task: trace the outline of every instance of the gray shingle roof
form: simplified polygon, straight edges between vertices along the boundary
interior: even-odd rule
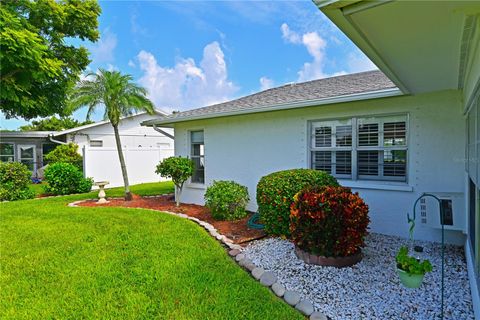
[[[0,142],[2,139],[11,138],[46,138],[50,135],[54,134],[58,131],[3,131],[1,132],[0,133]]]
[[[315,80],[301,83],[289,84],[263,91],[233,100],[200,108],[172,114],[164,117],[159,123],[177,122],[182,119],[186,120],[199,117],[203,118],[214,117],[221,114],[238,112],[245,113],[249,110],[253,112],[258,112],[263,108],[278,106],[288,104],[305,102],[364,93],[396,88],[395,84],[386,77],[380,70],[371,71]],[[151,125],[157,121],[154,120],[145,122]]]

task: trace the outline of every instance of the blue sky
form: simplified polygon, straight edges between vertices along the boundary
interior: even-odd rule
[[[376,67],[309,1],[210,1],[206,2],[188,1],[101,1],[102,13],[100,20],[101,39],[96,43],[85,43],[91,54],[90,72],[99,68],[114,69],[133,75],[136,81],[148,89],[150,97],[157,107],[166,111],[191,109],[231,99],[290,82],[299,82],[342,74],[370,70]],[[1,129],[14,129],[26,122],[22,119],[7,120],[1,115]],[[85,112],[80,110],[73,117],[84,120]],[[93,120],[99,120],[102,113],[98,113]]]

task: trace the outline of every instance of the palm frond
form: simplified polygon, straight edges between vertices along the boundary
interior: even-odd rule
[[[146,89],[133,82],[133,76],[126,74],[125,76],[118,71],[108,71],[104,69],[99,69],[97,73],[89,73],[85,79],[79,82],[73,91],[70,96],[69,104],[73,110],[77,110],[83,107],[88,106],[87,117],[90,117],[97,108],[104,108],[104,118],[110,120],[112,124],[117,125],[122,117],[129,116],[141,112],[154,113],[154,104],[147,98],[148,93]]]

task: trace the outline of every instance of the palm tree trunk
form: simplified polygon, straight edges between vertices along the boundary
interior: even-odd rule
[[[124,156],[122,151],[122,147],[119,133],[118,129],[118,125],[113,125],[115,138],[117,149],[121,167],[123,179],[124,180],[125,196],[125,200],[127,201],[131,201],[132,199],[132,195],[130,191],[130,189],[127,172]]]

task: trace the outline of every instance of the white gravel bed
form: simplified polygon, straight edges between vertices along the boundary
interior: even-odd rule
[[[306,264],[295,256],[294,246],[291,242],[277,238],[270,238],[253,242],[242,252],[256,265],[276,274],[279,282],[289,290],[297,291],[305,298],[313,302],[315,310],[321,312],[333,319],[439,319],[441,302],[441,245],[437,243],[418,241],[414,244],[423,246],[424,252],[417,254],[423,259],[428,258],[432,263],[434,271],[425,275],[423,285],[418,289],[405,288],[401,283],[396,273],[395,255],[399,247],[408,243],[407,239],[371,233],[366,240],[367,246],[363,249],[364,259],[352,267],[339,269]],[[445,302],[444,315],[445,319],[474,319],[473,309],[463,248],[449,245],[445,248]]]

